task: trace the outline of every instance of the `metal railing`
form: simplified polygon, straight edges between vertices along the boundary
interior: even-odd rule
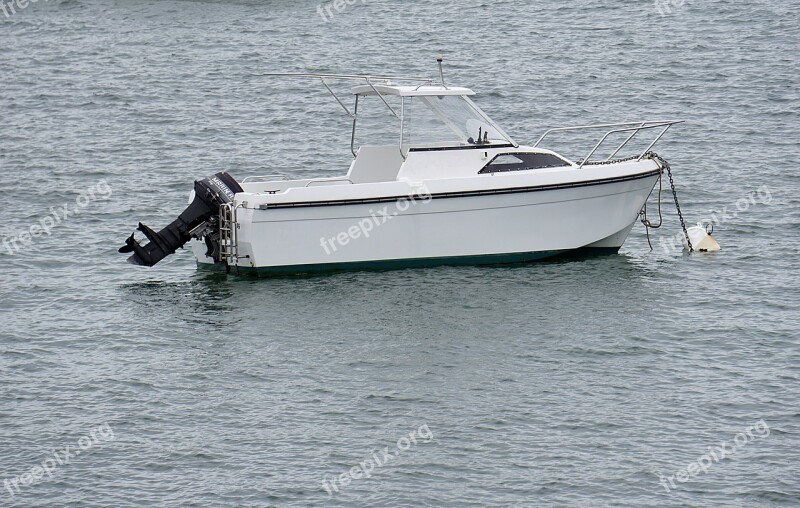
[[[433,79],[420,77],[402,76],[390,76],[359,74],[297,73],[284,73],[264,73],[257,76],[272,77],[313,79],[319,79],[327,90],[352,120],[351,141],[350,145],[353,156],[357,157],[357,151],[355,147],[356,129],[358,114],[359,94],[355,94],[355,103],[352,112],[329,85],[327,80],[347,80],[364,82],[396,118],[401,119],[401,115],[391,106],[385,96],[377,89],[375,85],[387,85],[393,82],[416,82],[418,88],[428,85],[434,85],[438,83]],[[443,73],[440,66],[441,87],[447,88],[443,81]]]
[[[416,82],[420,86],[436,84],[435,80],[429,78],[405,76],[388,76],[361,74],[338,74],[316,73],[294,73],[285,72],[281,73],[264,73],[257,76],[271,77],[319,79],[327,90],[344,110],[348,116],[355,120],[357,112],[351,112],[340,98],[330,87],[326,80],[330,79],[363,81],[372,91],[385,105],[394,116],[399,119],[400,117],[381,92],[374,86],[385,84],[392,82]],[[440,83],[443,87],[447,88],[444,83]]]
[[[640,131],[655,128],[664,127],[657,136],[639,156],[637,160],[640,160],[656,143],[666,132],[672,125],[685,122],[682,120],[667,120],[665,121],[654,121],[630,122],[607,124],[599,124],[569,127],[562,127],[549,129],[539,138],[533,146],[537,147],[545,137],[554,132],[559,132],[585,130],[603,128],[620,127],[606,132],[589,153],[579,164],[579,169],[588,162],[590,158],[606,140],[611,134],[622,132],[628,132],[632,133],[603,161],[609,161],[637,135]]]

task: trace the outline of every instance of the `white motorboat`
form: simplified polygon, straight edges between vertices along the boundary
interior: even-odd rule
[[[120,252],[132,252],[129,262],[150,267],[189,242],[200,267],[213,267],[242,272],[273,274],[345,269],[526,262],[564,253],[606,253],[619,251],[664,169],[665,162],[650,150],[669,128],[680,121],[646,121],[549,129],[531,146],[518,144],[469,99],[475,93],[467,88],[446,85],[440,64],[440,80],[363,75],[283,74],[272,76],[319,79],[352,120],[351,149],[354,159],[344,176],[294,180],[282,175],[250,177],[238,181],[224,172],[195,183],[189,206],[176,221],[157,233],[140,222],[139,228],[150,241],[141,246],[132,234]],[[399,125],[396,144],[356,146],[360,112],[368,102],[385,109]],[[573,160],[540,146],[551,133],[601,128],[608,130],[583,160]],[[356,81],[352,112],[329,85],[333,79]],[[641,131],[653,132],[655,139],[643,150],[630,157],[619,157]],[[598,150],[614,133],[626,138],[608,156],[597,159]]]

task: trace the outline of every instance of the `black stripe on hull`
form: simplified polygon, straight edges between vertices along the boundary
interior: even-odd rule
[[[473,191],[460,191],[432,194],[431,199],[438,199],[468,197],[546,191],[562,189],[585,187],[639,180],[660,174],[661,169],[655,169],[648,172],[620,177],[557,184],[523,187],[492,189]],[[276,203],[264,204],[259,207],[263,210],[272,209],[329,206],[336,206],[393,202],[404,199],[408,199],[410,195],[361,199],[351,199],[328,201],[320,201],[285,203]]]

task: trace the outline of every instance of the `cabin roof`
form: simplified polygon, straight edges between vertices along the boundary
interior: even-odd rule
[[[454,96],[475,95],[475,92],[470,89],[462,87],[446,87],[442,85],[426,85],[416,86],[385,84],[374,84],[373,86],[365,85],[354,87],[352,91],[354,95],[365,96],[376,95],[375,89],[383,95],[405,96]]]

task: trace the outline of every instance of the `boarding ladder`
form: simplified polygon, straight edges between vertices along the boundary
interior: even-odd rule
[[[220,261],[225,263],[228,266],[233,265],[237,265],[239,256],[238,249],[238,236],[237,231],[239,226],[237,220],[237,207],[233,202],[222,204],[219,209],[219,237]]]

